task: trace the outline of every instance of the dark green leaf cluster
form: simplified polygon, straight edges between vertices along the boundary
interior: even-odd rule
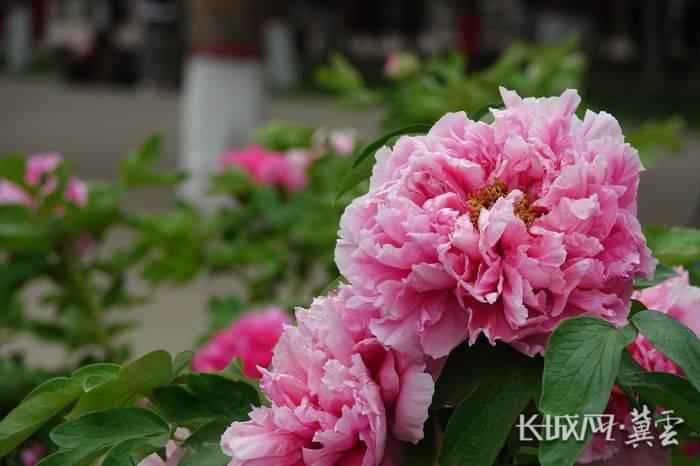
[[[89,465],[99,459],[103,465],[123,465],[136,464],[142,459],[154,453],[164,455],[164,448],[169,441],[177,442],[184,452],[179,464],[202,465],[225,465],[228,459],[219,449],[219,439],[228,425],[246,417],[250,407],[260,404],[260,395],[254,382],[245,379],[236,363],[220,373],[189,373],[187,369],[192,356],[191,352],[182,353],[173,360],[165,351],[155,351],[123,366],[103,363],[85,366],[73,372],[71,376],[50,379],[35,389],[0,422],[0,458],[5,456],[32,434],[44,426],[58,420],[59,424],[51,429],[49,437],[56,450],[40,462],[41,466],[52,465],[70,466]],[[187,439],[179,438],[176,430],[181,427],[189,429],[191,434]]]

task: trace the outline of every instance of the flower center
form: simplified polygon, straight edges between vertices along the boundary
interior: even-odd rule
[[[490,209],[500,197],[504,197],[509,193],[506,186],[501,180],[496,179],[493,184],[486,186],[475,193],[468,196],[467,203],[470,210],[470,219],[474,226],[478,228],[478,221],[480,214],[483,209]],[[535,220],[540,214],[533,209],[531,198],[526,194],[523,195],[514,205],[514,214],[522,220],[528,229],[532,226]]]

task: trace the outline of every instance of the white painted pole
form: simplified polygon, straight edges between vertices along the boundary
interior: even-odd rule
[[[181,193],[186,199],[206,208],[210,205],[205,199],[211,175],[218,171],[220,154],[227,149],[244,145],[249,141],[250,134],[261,121],[264,103],[264,78],[258,48],[259,21],[255,14],[254,0],[190,0],[190,53],[185,65],[181,114],[182,118],[181,166],[191,174]]]

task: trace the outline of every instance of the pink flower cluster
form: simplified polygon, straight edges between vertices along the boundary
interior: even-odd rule
[[[272,406],[253,409],[249,421],[234,423],[221,438],[222,450],[232,458],[231,465],[392,465],[401,463],[401,443],[421,440],[434,388],[432,369],[462,341],[474,342],[482,332],[492,344],[500,339],[529,355],[542,353],[548,336],[562,319],[580,315],[599,316],[617,324],[626,323],[635,274],[652,275],[655,266],[636,218],[636,190],[642,168],[635,150],[625,143],[619,125],[609,114],[588,112],[582,121],[574,113],[580,100],[574,90],[550,99],[522,99],[513,92],[502,90],[506,110],[493,110],[493,124],[472,121],[462,112],[445,115],[425,136],[401,137],[393,148],[378,151],[368,194],[355,200],[343,213],[335,261],[350,283],[328,297],[317,298],[309,309],[297,309],[297,326],[287,326],[274,351],[272,371],[262,370],[261,388]]]
[[[246,376],[258,379],[261,375],[257,367],[267,368],[272,360],[272,349],[277,343],[285,325],[291,322],[291,318],[283,309],[271,307],[258,312],[252,312],[245,314],[234,322],[230,327],[219,332],[197,352],[192,362],[193,371],[206,372],[221,370],[227,367],[235,357],[239,357],[243,364],[243,370]]]
[[[426,419],[434,388],[432,377],[425,372],[425,361],[421,358],[408,357],[382,345],[369,331],[369,320],[376,317],[377,311],[370,302],[347,286],[342,286],[338,292],[328,297],[317,298],[309,309],[297,309],[297,325],[286,328],[275,350],[273,361],[274,372],[262,371],[261,390],[271,402],[271,407],[254,408],[248,422],[236,422],[224,434],[221,441],[223,452],[233,458],[230,465],[317,465],[348,464],[368,466],[401,464],[397,449],[401,441],[417,442],[423,435],[423,424]]]
[[[289,192],[295,192],[304,188],[309,183],[306,171],[313,158],[304,150],[291,150],[285,153],[270,151],[257,144],[252,144],[242,149],[235,149],[222,154],[220,162],[223,171],[235,167],[245,172],[254,182],[264,186],[279,187]]]
[[[47,196],[53,193],[58,187],[58,179],[54,173],[62,161],[62,157],[57,153],[42,153],[29,156],[26,161],[24,180],[26,186],[37,189],[39,195]],[[31,208],[35,207],[37,200],[27,190],[8,180],[0,180],[0,204],[19,204]],[[76,178],[72,178],[67,183],[63,195],[65,201],[81,207],[86,205],[88,200],[88,189],[86,183]]]
[[[690,285],[687,271],[677,268],[677,275],[655,286],[634,292],[633,298],[642,302],[647,308],[663,312],[676,319],[700,337],[700,288]],[[644,448],[639,452],[632,448],[626,446],[620,437],[614,442],[608,442],[598,434],[592,441],[577,461],[582,464],[605,460],[602,465],[616,466],[622,464],[647,465],[670,464],[667,450],[658,448],[652,449]],[[633,343],[627,348],[635,360],[646,370],[682,375],[680,368],[664,355],[652,346],[648,339],[640,333]],[[627,426],[627,433],[631,430],[630,408],[625,395],[614,387],[605,413],[614,414],[616,419],[624,419]],[[694,442],[690,447],[697,449],[698,445]],[[694,451],[693,456],[698,454]]]
[[[464,112],[448,113],[424,136],[402,136],[392,149],[386,147],[378,151],[368,194],[354,200],[342,216],[335,260],[342,274],[382,311],[369,325],[380,342],[403,352],[416,347],[435,359],[444,356],[466,338],[472,344],[482,332],[491,343],[502,341],[529,355],[542,353],[548,336],[561,320],[578,315],[598,316],[618,325],[626,322],[635,274],[650,275],[655,267],[636,216],[636,193],[642,166],[636,151],[626,143],[617,121],[607,113],[587,112],[581,121],[574,113],[581,99],[573,89],[553,98],[521,98],[514,92],[501,89],[505,110],[492,110],[494,121],[490,124],[470,120]]]

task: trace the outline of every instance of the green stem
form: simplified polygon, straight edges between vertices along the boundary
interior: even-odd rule
[[[70,293],[86,312],[90,319],[96,339],[95,343],[103,350],[105,360],[110,361],[115,360],[116,354],[105,327],[103,311],[86,270],[76,259],[71,247],[59,249],[59,261],[54,279],[58,284],[66,286]]]

